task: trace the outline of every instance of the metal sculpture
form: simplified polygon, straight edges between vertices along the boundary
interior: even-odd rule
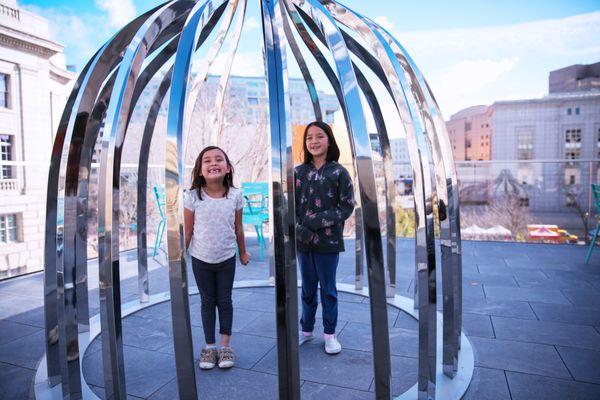
[[[439,108],[421,72],[399,42],[381,26],[333,0],[260,0],[269,104],[272,171],[273,268],[275,272],[279,390],[280,398],[297,399],[300,395],[296,285],[292,144],[287,76],[287,45],[299,66],[313,104],[315,119],[322,119],[316,84],[304,58],[297,37],[325,74],[341,105],[349,136],[357,184],[356,279],[355,292],[370,296],[376,398],[391,398],[391,365],[388,332],[387,308],[389,303],[412,314],[419,319],[419,371],[417,385],[404,395],[427,399],[437,398],[461,398],[472,374],[472,353],[461,331],[461,247],[457,180],[450,145]],[[45,279],[46,355],[36,378],[36,394],[49,393],[67,398],[95,397],[82,379],[79,352],[101,331],[106,398],[125,399],[126,387],[123,354],[119,276],[119,195],[121,156],[132,112],[151,79],[166,68],[148,111],[139,152],[137,213],[139,304],[152,304],[149,292],[146,229],[146,195],[148,155],[160,106],[169,94],[165,171],[168,258],[171,302],[179,394],[182,399],[197,398],[189,312],[189,293],[183,247],[181,194],[184,180],[183,148],[196,98],[234,20],[239,15],[216,100],[218,114],[211,118],[212,142],[218,142],[223,120],[223,97],[244,19],[247,0],[171,0],[151,10],[129,23],[102,47],[83,69],[67,102],[53,146],[48,184],[45,255]],[[396,267],[394,199],[395,192],[388,130],[378,99],[365,73],[373,74],[391,98],[406,135],[413,172],[416,227],[415,303],[395,294]],[[100,278],[100,317],[90,324],[87,287],[87,224],[91,162],[95,144],[101,140],[98,204],[98,254]],[[384,257],[371,145],[365,115],[369,111],[374,119],[381,147],[386,195],[386,263]],[[442,267],[443,318],[437,313],[434,220],[435,209],[440,223]],[[203,45],[211,46],[191,83],[192,55]],[[368,290],[362,283],[363,248],[367,263]],[[219,30],[211,45],[205,42],[218,24]],[[442,340],[438,340],[438,324],[442,327]],[[437,347],[441,346],[442,361],[437,358]],[[363,109],[361,93],[370,109]]]

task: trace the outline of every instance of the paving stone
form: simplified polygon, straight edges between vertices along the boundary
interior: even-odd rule
[[[319,343],[304,345],[300,347],[300,371],[301,379],[317,383],[332,385],[365,391],[369,389],[373,376],[372,365],[372,354],[349,349],[344,349],[341,353],[332,356],[325,353],[322,347],[322,341],[316,341]],[[273,374],[277,374],[277,354],[276,349],[272,349],[252,370]]]
[[[23,337],[30,335],[41,330],[40,328],[13,322],[9,320],[0,320],[0,345],[2,345]]]
[[[475,365],[480,367],[507,370],[563,378],[570,378],[570,374],[553,346],[532,343],[528,343],[506,340],[471,337],[470,339],[474,349],[475,357]]]
[[[574,380],[591,383],[600,384],[600,351],[594,350],[557,346],[557,348],[564,362],[566,363],[567,367],[575,379]]]
[[[575,306],[600,308],[600,291],[593,289],[563,289],[562,292]]]
[[[21,313],[15,314],[6,318],[5,320],[12,321],[18,323],[32,326],[40,328],[45,328],[45,320],[44,309],[41,305],[40,307],[34,308]],[[4,307],[4,303],[2,303],[2,307]]]
[[[174,355],[145,350],[129,346],[123,346],[124,352],[125,373],[127,393],[138,397],[147,398],[152,394],[170,381],[176,376]],[[83,362],[83,370],[86,381],[89,384],[100,387],[104,387],[104,382],[102,366],[102,357],[101,352],[96,352],[85,358]]]
[[[396,319],[393,326],[397,328],[402,328],[412,330],[418,330],[418,322],[415,318],[410,315],[406,313],[401,311]]]
[[[539,303],[532,302],[530,304],[533,309],[540,320],[560,322],[582,325],[600,325],[600,308],[592,308],[576,307],[569,305],[563,305]]]
[[[510,400],[511,398],[504,372],[502,370],[474,367],[473,376],[469,387],[462,400]]]
[[[512,275],[504,274],[493,274],[477,273],[475,274],[463,274],[463,287],[470,286],[480,286],[484,284],[487,284],[503,286],[518,286],[516,281]]]
[[[554,278],[544,278],[540,277],[536,278],[530,278],[526,279],[522,277],[517,277],[515,278],[518,283],[520,287],[536,287],[552,289],[596,289],[591,284],[587,282]]]
[[[507,371],[506,373],[512,397],[513,400],[529,400],[533,399],[556,400],[597,400],[600,396],[600,385],[595,385],[575,382],[571,380],[566,380],[534,375],[511,372]]]
[[[301,388],[301,398],[308,400],[321,400],[325,399],[332,400],[373,400],[373,394],[369,392],[336,387],[305,381]]]
[[[575,325],[555,322],[522,320],[517,320],[512,318],[498,317],[492,317],[492,321],[497,338],[502,339],[508,339],[519,341],[569,346],[593,349],[600,349],[600,334],[589,326]]]
[[[469,337],[472,336],[495,338],[494,332],[491,321],[489,316],[485,315],[476,314],[468,313],[463,313],[462,320],[463,328]]]
[[[105,399],[106,398],[105,391],[104,387],[100,387],[92,385],[89,385],[90,389],[101,399]],[[142,398],[134,396],[127,394],[127,400],[142,400]]]
[[[221,370],[217,368],[207,371],[201,370],[196,366],[197,386],[198,397],[202,399],[215,400],[229,399],[272,400],[278,399],[278,379],[276,375],[263,373],[236,368],[225,370]],[[179,394],[176,380],[173,380],[151,395],[149,400],[170,400],[179,398]]]
[[[172,324],[170,322],[158,320],[151,320],[147,318],[141,318],[134,316],[125,317],[122,324],[123,328],[123,344],[148,350],[157,350],[172,342],[173,340]]]
[[[502,286],[484,285],[484,289],[486,298],[507,300],[520,301],[529,301],[556,304],[571,304],[567,298],[563,296],[560,290],[554,289],[532,288],[518,288]]]
[[[7,364],[0,362],[0,399],[28,399],[32,393],[33,380],[35,376],[35,372],[34,370]]]
[[[482,274],[491,275],[508,275],[518,277],[522,277],[526,279],[529,277],[533,279],[541,279],[547,277],[542,270],[530,268],[526,269],[520,268],[514,268],[499,266],[478,265],[478,272]]]
[[[367,352],[372,352],[372,334],[370,325],[359,323],[349,322],[339,336],[340,341],[344,349],[352,349]],[[418,357],[418,332],[414,330],[390,327],[389,330],[390,352],[393,355],[411,357]]]
[[[270,311],[271,312],[275,312],[275,297],[273,294],[261,293],[252,293],[251,295],[244,297],[233,302],[234,309],[237,307],[249,310],[264,312]]]
[[[16,296],[11,294],[6,294],[2,293],[2,307],[0,307],[0,319],[9,319],[14,320],[20,316],[20,314],[24,314],[39,308],[43,308],[43,300],[41,294],[38,299],[33,298]]]
[[[417,383],[418,377],[418,359],[405,357],[391,356],[392,374],[392,392],[393,396],[398,396],[408,390]],[[370,389],[374,391],[375,387],[373,382]]]
[[[526,319],[536,319],[536,316],[527,302],[519,301],[509,301],[498,299],[470,299],[467,301],[463,301],[463,312],[487,315],[491,315],[511,317]]]
[[[45,332],[40,330],[32,334],[25,336],[2,345],[0,345],[0,362],[11,364],[22,367],[32,369],[36,369],[39,362],[45,352]]]

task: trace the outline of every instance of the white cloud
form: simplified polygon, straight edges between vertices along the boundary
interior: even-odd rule
[[[440,82],[436,85],[438,88],[447,92],[451,92],[456,96],[480,91],[485,89],[489,85],[495,82],[508,72],[514,69],[520,60],[517,56],[509,59],[491,60],[487,59],[479,60],[465,60],[450,66],[440,75],[436,77]],[[432,81],[434,84],[438,82]]]
[[[131,20],[136,16],[136,10],[132,0],[95,0],[95,3],[98,8],[108,14],[108,20],[111,26],[116,28],[120,28]]]
[[[262,25],[261,24],[257,19],[253,17],[250,17],[246,19],[244,23],[244,28],[247,30],[252,30],[256,29],[261,28]]]
[[[547,92],[548,71],[579,63],[592,63],[600,60],[600,11],[563,18],[503,26],[405,32],[394,31],[394,35],[407,49],[430,83],[444,113],[449,115],[465,107],[478,104],[489,104],[498,99],[507,99],[509,94],[519,95],[513,98],[535,98]]]
[[[389,31],[394,29],[394,25],[387,16],[379,16],[374,18],[374,22],[375,22],[385,29]]]

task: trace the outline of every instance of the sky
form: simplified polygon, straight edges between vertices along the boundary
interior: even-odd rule
[[[473,105],[490,104],[497,100],[536,98],[548,93],[548,71],[574,64],[587,64],[600,61],[600,0],[550,0],[456,1],[348,0],[340,2],[355,11],[370,17],[389,30],[405,47],[419,67],[430,84],[444,115],[448,117],[460,110]],[[19,0],[20,5],[49,19],[54,39],[65,46],[67,64],[75,64],[78,72],[98,48],[122,26],[134,17],[161,3],[153,0]],[[232,73],[240,75],[257,75],[263,73],[259,0],[250,0],[244,30]],[[218,59],[215,68],[224,60]]]

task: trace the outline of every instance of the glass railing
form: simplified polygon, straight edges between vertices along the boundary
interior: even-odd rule
[[[462,238],[466,240],[489,240],[527,242],[562,243],[585,243],[588,239],[589,233],[596,225],[596,211],[590,185],[599,182],[599,160],[528,160],[526,161],[489,161],[457,162],[456,166],[459,184],[459,192],[461,208],[461,228]],[[400,205],[396,205],[402,218],[409,219],[412,212],[412,177],[400,177],[397,182]],[[412,235],[411,229],[398,230],[399,235]],[[405,170],[409,165],[397,163],[394,167]]]

